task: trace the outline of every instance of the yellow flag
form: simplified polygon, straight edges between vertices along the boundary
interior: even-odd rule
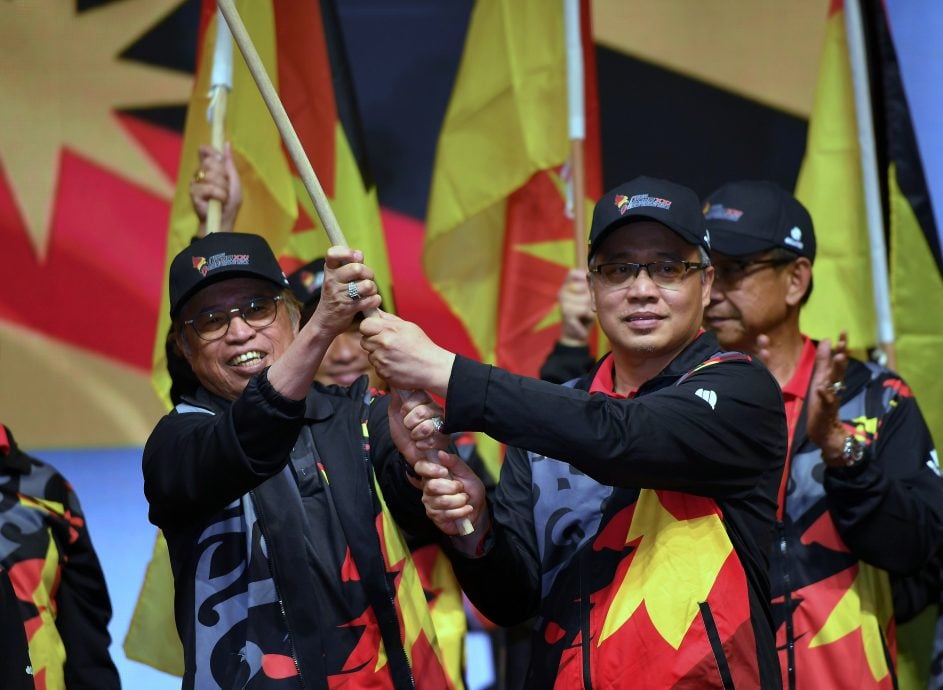
[[[151,559],[146,570],[144,584],[140,593],[123,646],[126,656],[130,659],[144,663],[172,675],[182,676],[184,668],[183,649],[174,624],[174,589],[166,542],[161,532],[158,532]]]
[[[850,346],[858,351],[876,345],[876,326],[871,274],[871,266],[854,99],[842,4],[833,2],[828,17],[822,58],[812,113],[810,118],[806,150],[795,192],[797,197],[808,209],[813,219],[817,243],[813,293],[801,316],[801,329],[814,338],[836,338],[841,330],[848,330]]]
[[[504,248],[508,196],[522,187],[539,171],[555,169],[566,161],[569,151],[566,127],[567,115],[562,3],[550,5],[540,0],[480,0],[474,7],[458,74],[438,142],[428,212],[423,264],[430,282],[463,322],[482,359],[495,362],[496,322]]]

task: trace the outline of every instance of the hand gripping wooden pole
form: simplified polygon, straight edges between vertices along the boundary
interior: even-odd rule
[[[217,0],[217,6],[224,18],[268,109],[271,114],[285,146],[315,207],[316,211],[332,245],[344,246],[348,245],[321,185],[271,81],[232,0]],[[475,529],[469,519],[456,520],[456,527],[460,535],[470,535]],[[431,450],[426,454],[429,460],[438,462],[437,451]],[[412,391],[397,391],[405,401]],[[376,310],[366,310],[368,317],[376,314]]]

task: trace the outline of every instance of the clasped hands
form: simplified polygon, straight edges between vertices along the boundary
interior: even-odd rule
[[[457,455],[449,452],[450,436],[440,431],[444,411],[425,391],[415,391],[408,395],[392,395],[390,400],[389,423],[393,439],[413,473],[410,481],[423,492],[422,501],[428,517],[444,533],[451,536],[461,536],[458,525],[464,519],[470,520],[478,537],[476,543],[486,531],[489,515],[485,507],[485,489],[483,483]]]

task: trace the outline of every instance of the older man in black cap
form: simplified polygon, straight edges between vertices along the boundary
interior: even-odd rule
[[[777,524],[777,538],[771,553],[771,588],[778,649],[786,688],[896,688],[896,625],[888,574],[907,575],[923,569],[943,545],[943,491],[932,440],[909,388],[896,374],[876,364],[849,358],[843,333],[834,346],[827,339],[817,344],[800,331],[800,312],[811,291],[816,244],[812,218],[799,201],[770,181],[743,181],[726,184],[708,197],[704,212],[712,241],[715,277],[705,321],[723,347],[761,354],[782,387],[791,441]]]
[[[200,385],[158,423],[145,446],[143,468],[151,521],[165,531],[174,575],[176,624],[184,647],[184,688],[258,688],[351,686],[390,689],[449,688],[423,592],[402,536],[390,516],[379,490],[402,493],[411,489],[393,439],[387,417],[388,398],[376,400],[368,394],[365,376],[349,388],[312,383],[312,378],[333,339],[348,328],[355,313],[379,305],[373,274],[358,251],[334,246],[327,254],[320,303],[308,323],[299,330],[299,305],[264,238],[227,231],[193,242],[173,259],[169,276],[173,337]],[[418,452],[403,433],[396,438],[406,454]]]
[[[427,513],[446,534],[455,535],[454,519],[468,516],[477,526],[473,536],[451,538],[452,563],[468,596],[488,616],[505,625],[537,615],[528,687],[677,688],[778,687],[780,680],[768,603],[767,558],[786,449],[786,429],[779,387],[763,366],[747,355],[721,352],[715,338],[700,328],[713,277],[700,201],[691,189],[643,176],[606,193],[596,205],[590,237],[588,278],[598,318],[613,350],[571,388],[525,378],[457,356],[434,345],[416,326],[384,314],[366,319],[361,326],[375,368],[396,386],[428,390],[447,399],[444,430],[480,430],[509,445],[495,499],[486,503],[480,483],[456,457],[440,453],[444,468],[423,460],[414,467],[423,477]],[[408,410],[404,420],[416,438],[443,424],[425,409]]]

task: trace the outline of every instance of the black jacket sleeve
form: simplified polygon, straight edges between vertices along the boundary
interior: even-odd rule
[[[569,346],[556,342],[553,349],[541,367],[539,373],[539,379],[553,383],[564,383],[584,375],[590,371],[595,363],[588,346]]]
[[[104,576],[90,537],[87,524],[76,494],[60,476],[56,476],[67,486],[68,504],[71,515],[72,531],[70,537],[62,540],[62,575],[56,598],[57,610],[56,626],[66,650],[65,685],[71,689],[117,690],[121,687],[118,673],[109,654],[111,640],[108,630],[112,610]]]
[[[0,567],[0,651],[0,687],[11,690],[34,690],[33,676],[29,673],[30,665],[27,641],[24,627],[21,621],[18,601],[7,572]]]
[[[447,550],[455,573],[464,591],[479,610],[492,621],[500,625],[510,626],[528,619],[536,613],[540,599],[540,564],[533,521],[530,464],[526,453],[517,448],[508,448],[493,502],[489,500],[489,508],[492,512],[492,524],[490,534],[484,535],[486,547],[480,557],[469,557],[448,546]]]
[[[781,470],[786,453],[786,427],[781,391],[767,370],[752,361],[731,361],[704,367],[678,385],[669,385],[634,399],[619,399],[530,379],[457,356],[451,375],[447,401],[446,429],[482,430],[499,441],[566,461],[599,482],[616,486],[677,490],[708,496],[729,497],[754,493],[758,476]]]
[[[241,396],[230,405],[223,405],[213,414],[172,412],[160,421],[146,443],[143,456],[144,491],[150,506],[149,516],[152,523],[162,528],[191,523],[194,518],[211,514],[257,486],[284,467],[304,421],[305,401],[293,401],[282,396],[267,382],[267,370],[251,380]]]
[[[899,575],[913,574],[939,555],[943,546],[943,482],[939,475],[931,437],[914,398],[899,392],[907,388],[897,377],[878,377],[870,386],[869,395],[887,395],[889,391],[897,391],[886,408],[888,412],[879,419],[867,421],[876,424],[876,433],[861,465],[847,469],[826,469],[825,485],[829,510],[842,538],[856,556],[872,565]]]

